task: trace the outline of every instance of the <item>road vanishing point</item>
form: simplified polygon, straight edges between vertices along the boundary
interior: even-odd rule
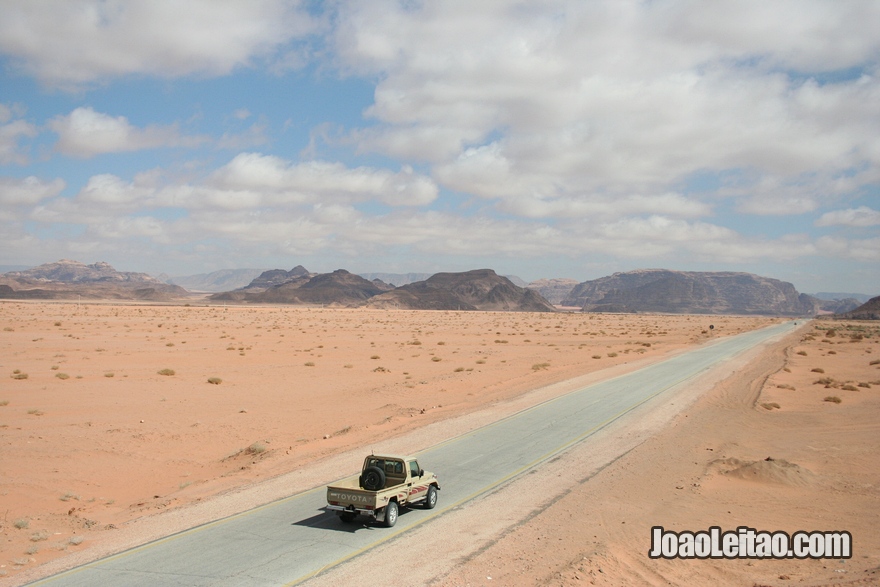
[[[403,509],[395,527],[388,529],[374,522],[345,524],[334,513],[324,511],[326,489],[322,486],[110,556],[30,584],[49,587],[92,587],[99,584],[120,587],[224,587],[228,586],[271,587],[295,585],[395,537],[509,481],[588,438],[603,427],[650,400],[687,383],[704,372],[752,348],[794,330],[796,323],[789,322],[725,338],[644,368],[569,393],[437,445],[416,455],[422,466],[438,473],[441,485],[440,498],[435,510]]]

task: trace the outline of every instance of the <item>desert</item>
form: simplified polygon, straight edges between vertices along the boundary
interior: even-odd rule
[[[779,321],[772,317],[401,311],[385,310],[90,303],[7,302],[0,305],[4,382],[0,399],[0,434],[3,444],[2,582],[14,586],[100,556],[332,480],[335,469],[320,466],[390,439],[415,438],[426,447],[462,426],[477,426],[570,389],[566,382],[609,377],[712,340]],[[413,584],[456,585],[686,584],[692,576],[718,584],[869,584],[877,579],[880,549],[877,532],[878,440],[878,328],[870,322],[814,320],[768,350],[751,356],[706,390],[695,390],[670,419],[647,434],[623,456],[599,465],[582,454],[597,450],[580,445],[538,474],[549,475],[559,496],[544,508],[507,513],[473,541],[474,529],[455,525],[462,512],[454,511],[415,533],[440,533],[451,550]],[[853,534],[854,558],[844,561],[653,561],[647,557],[648,529],[655,524],[696,531],[713,525],[781,529],[846,529]],[[380,548],[314,580],[321,585],[390,556]],[[506,486],[466,507],[491,518],[510,489]],[[318,477],[290,478],[302,471],[318,471]],[[550,474],[563,465],[566,475]]]
[[[3,378],[0,419],[3,448],[3,578],[15,585],[76,561],[137,543],[139,529],[158,514],[181,511],[220,495],[229,494],[364,446],[473,413],[500,414],[517,399],[542,388],[577,377],[625,370],[712,339],[773,323],[775,318],[719,316],[601,315],[573,313],[446,312],[308,308],[283,306],[223,306],[29,302],[0,303]]]

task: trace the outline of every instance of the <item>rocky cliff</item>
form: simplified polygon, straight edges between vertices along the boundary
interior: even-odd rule
[[[670,313],[738,314],[814,315],[819,310],[819,300],[797,292],[791,283],[746,273],[732,272],[684,272],[659,269],[650,269],[620,273],[576,285],[562,305],[581,307],[584,311],[599,312],[647,312]]]

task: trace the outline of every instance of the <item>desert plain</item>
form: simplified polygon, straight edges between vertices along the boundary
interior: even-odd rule
[[[726,316],[394,311],[273,306],[129,305],[94,303],[0,302],[0,584],[16,585],[105,554],[331,481],[357,470],[361,457],[353,455],[344,471],[320,466],[403,438],[416,451],[468,426],[475,426],[570,389],[565,382],[606,378],[715,339],[778,322],[778,318]],[[485,519],[518,481],[413,531],[415,536],[442,536],[450,553],[410,577],[414,584],[459,585],[877,584],[880,574],[880,326],[815,320],[743,361],[727,375],[679,405],[666,423],[608,462],[589,462],[585,442],[537,473],[555,485],[538,506],[510,513],[484,534],[455,521],[469,512]],[[764,530],[848,530],[853,534],[854,556],[848,560],[655,561],[646,557],[653,524],[677,530],[746,525]],[[335,580],[372,557],[390,556],[386,547],[356,558],[316,582]]]

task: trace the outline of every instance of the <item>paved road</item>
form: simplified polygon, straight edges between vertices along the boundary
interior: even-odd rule
[[[629,374],[578,390],[434,447],[418,455],[421,465],[439,473],[442,490],[436,510],[402,510],[397,525],[391,530],[375,524],[342,524],[334,515],[323,511],[325,492],[323,487],[274,502],[229,518],[210,523],[34,583],[55,587],[107,585],[152,587],[159,586],[274,586],[295,584],[360,553],[493,488],[562,451],[654,397],[685,382],[713,366],[771,338],[794,329],[792,322],[729,338]]]

